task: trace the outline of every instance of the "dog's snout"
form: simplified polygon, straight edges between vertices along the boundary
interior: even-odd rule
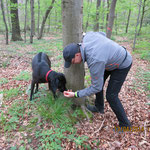
[[[61,93],[62,92],[63,92],[67,90],[66,87],[63,87],[59,89]]]

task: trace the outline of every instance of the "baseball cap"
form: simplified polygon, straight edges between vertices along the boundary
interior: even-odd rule
[[[65,68],[69,68],[71,64],[72,59],[76,56],[74,55],[79,52],[79,45],[74,43],[72,43],[68,45],[64,48],[63,52],[63,56],[65,60],[64,68],[65,66]]]

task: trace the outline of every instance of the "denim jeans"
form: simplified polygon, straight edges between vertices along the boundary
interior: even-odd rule
[[[119,122],[119,126],[129,126],[130,124],[130,122],[127,117],[123,107],[119,98],[118,99],[118,95],[124,82],[129,71],[132,65],[132,63],[129,67],[122,69],[116,69],[112,71],[105,71],[104,76],[104,84],[106,80],[110,75],[110,77],[106,93],[106,98],[111,108],[115,114]],[[97,93],[96,92],[95,106],[99,109],[104,109],[104,103],[103,88],[102,91]]]

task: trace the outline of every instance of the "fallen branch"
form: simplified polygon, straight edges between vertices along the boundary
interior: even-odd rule
[[[93,135],[101,130],[105,121],[105,117],[104,120],[103,120],[101,125],[99,129],[95,131],[92,135],[93,137]]]

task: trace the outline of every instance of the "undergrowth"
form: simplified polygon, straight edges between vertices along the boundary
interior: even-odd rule
[[[75,124],[79,122],[86,117],[83,112],[81,108],[77,108],[75,111],[71,107],[73,103],[71,99],[67,99],[61,96],[57,99],[55,101],[53,97],[48,91],[44,94],[42,93],[46,90],[43,88],[44,89],[40,89],[39,94],[34,97],[33,101],[15,100],[12,102],[11,107],[8,108],[6,112],[0,111],[0,131],[5,133],[6,136],[9,140],[9,135],[11,135],[12,131],[22,132],[26,132],[29,136],[33,135],[31,139],[30,137],[30,144],[34,138],[38,141],[37,149],[53,150],[54,149],[64,149],[65,147],[66,146],[63,144],[64,140],[66,144],[66,142],[73,142],[77,148],[82,147],[87,148],[90,146],[85,142],[89,139],[88,138],[87,136],[82,136],[78,135],[75,128],[74,127]],[[20,140],[20,147],[12,146],[11,149],[21,149],[26,149],[26,148],[29,143],[29,141],[27,142],[21,142]],[[9,97],[9,92],[7,91],[5,98]],[[2,105],[3,110],[7,106],[3,105]],[[27,122],[24,125],[23,121]],[[37,126],[40,126],[40,130],[39,127],[37,130]],[[23,139],[27,137],[22,137]],[[32,149],[32,145],[30,148]],[[40,117],[40,122],[39,120]]]

